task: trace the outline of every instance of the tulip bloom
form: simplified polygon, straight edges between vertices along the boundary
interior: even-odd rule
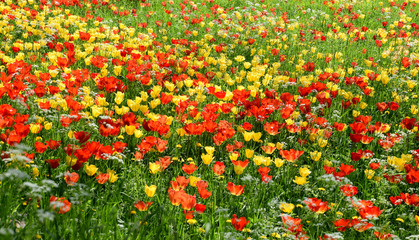
[[[211,192],[207,190],[208,186],[208,182],[206,182],[202,180],[201,180],[196,183],[196,186],[198,190],[198,192],[201,198],[205,199],[209,198],[212,194]]]
[[[139,201],[135,203],[134,202],[134,206],[140,211],[147,211],[152,204],[154,202],[147,202]]]
[[[75,172],[70,173],[68,170],[65,174],[65,180],[68,185],[73,186],[79,179],[79,174]]]
[[[195,164],[192,163],[188,165],[184,164],[182,168],[182,169],[185,173],[189,174],[189,175],[193,173],[197,168],[195,165]]]
[[[210,154],[202,154],[201,157],[202,160],[205,165],[209,165],[212,161],[213,160],[213,156]]]
[[[249,162],[249,160],[247,159],[244,161],[232,161],[232,162],[234,166],[234,170],[237,175],[241,175],[242,174],[244,170],[247,166]]]
[[[94,165],[86,165],[85,167],[85,171],[88,176],[92,176],[97,172],[98,168]]]
[[[243,217],[237,218],[237,216],[235,213],[231,219],[231,222],[234,228],[238,231],[242,231],[244,228],[249,222],[245,217]]]
[[[107,182],[109,178],[109,174],[107,173],[101,173],[103,174],[99,174],[96,178],[97,179],[99,184],[103,184]]]
[[[217,175],[219,175],[219,176],[223,174],[225,170],[225,164],[222,162],[218,162],[218,161],[213,165],[213,169],[212,167],[214,173]]]
[[[51,168],[54,169],[58,167],[60,162],[60,159],[48,159],[50,160],[45,160],[46,164],[47,162]]]
[[[176,180],[177,181],[170,181],[171,187],[176,191],[180,191],[185,189],[189,183],[190,181],[190,179],[186,179],[186,178],[182,176],[178,176]]]
[[[52,209],[60,208],[59,209],[59,214],[63,214],[67,212],[71,209],[71,203],[63,197],[59,198],[58,198],[53,195],[53,196],[50,197],[49,202],[50,205]]]
[[[288,213],[292,212],[295,206],[294,204],[290,203],[281,203],[280,206],[281,211],[286,212],[284,213]]]
[[[107,172],[108,175],[109,173],[109,179],[108,179],[110,183],[115,183],[113,182],[117,181],[118,177],[118,175],[114,173],[116,172],[113,170],[108,169]]]
[[[356,186],[353,186],[349,184],[348,184],[341,186],[340,189],[343,194],[348,197],[351,197],[357,194],[358,192],[358,190]]]
[[[384,210],[380,210],[378,207],[374,206],[364,206],[366,207],[359,208],[359,210],[358,211],[362,218],[366,219],[377,218],[379,217]]]
[[[312,160],[317,162],[318,161],[319,161],[322,155],[322,153],[317,151],[313,151],[315,152],[310,152],[310,156]]]
[[[244,189],[245,185],[235,185],[234,183],[230,182],[229,182],[227,187],[227,191],[228,189],[232,195],[239,196],[244,192]]]
[[[287,215],[283,215],[281,216],[282,222],[283,222],[285,226],[289,231],[297,233],[302,232],[302,228],[301,219],[297,218],[292,218],[291,216]]]
[[[194,206],[196,212],[200,214],[204,213],[205,209],[206,209],[206,205],[202,204],[196,204],[195,207]]]
[[[280,150],[280,155],[285,159],[290,162],[296,162],[300,156],[304,153],[304,151],[300,151],[292,149],[288,150]]]
[[[303,185],[309,182],[306,181],[308,180],[306,179],[308,178],[304,177],[295,176],[295,180],[294,178],[293,182],[299,185]]]
[[[322,202],[322,200],[321,199],[313,198],[309,198],[303,202],[308,206],[308,207],[310,210],[316,213],[320,213],[322,214],[326,212],[329,208],[327,205],[327,202]]]
[[[152,185],[150,186],[146,185],[145,188],[145,192],[147,196],[151,198],[152,197],[154,196],[156,191],[157,187],[156,185]]]

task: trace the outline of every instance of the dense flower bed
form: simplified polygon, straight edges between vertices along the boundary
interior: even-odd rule
[[[185,239],[241,239],[245,238],[296,239],[414,239],[419,231],[419,84],[419,4],[418,0],[348,1],[276,1],[180,0],[160,1],[58,0],[0,0],[0,72],[0,138],[1,142],[0,181],[0,237],[20,239],[123,239],[127,238],[164,239],[170,236]]]

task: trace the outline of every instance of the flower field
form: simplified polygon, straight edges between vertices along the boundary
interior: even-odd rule
[[[0,207],[0,239],[391,239],[419,239],[419,0],[351,0],[347,1],[273,0],[241,1],[227,0],[0,0]]]

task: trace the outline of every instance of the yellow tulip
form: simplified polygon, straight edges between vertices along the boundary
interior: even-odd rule
[[[364,102],[361,102],[360,104],[360,108],[363,110],[364,109],[368,106],[368,104]]]
[[[288,213],[292,212],[295,207],[295,205],[291,203],[281,203],[280,206],[281,211],[286,212],[284,213]]]
[[[278,142],[277,141],[276,146],[277,150],[281,150],[284,146],[286,144]]]
[[[151,108],[153,109],[157,107],[157,106],[161,104],[161,100],[158,98],[155,99],[149,102]]]
[[[188,218],[187,223],[191,225],[195,225],[197,222],[197,220],[193,219],[189,219]]]
[[[124,99],[124,93],[123,93],[119,91],[116,93],[115,99],[115,103],[119,104],[118,105],[122,103]]]
[[[111,183],[115,183],[113,182],[117,181],[118,177],[118,175],[114,173],[116,172],[113,170],[108,169],[107,172],[109,175],[109,179],[107,180]]]
[[[32,173],[34,178],[37,178],[35,177],[39,176],[39,172],[38,167],[37,169],[36,167],[32,169]]]
[[[54,78],[58,75],[59,71],[60,70],[49,70],[49,72],[52,78]]]
[[[294,120],[290,119],[286,119],[285,121],[288,126],[292,125],[293,123],[294,125]]]
[[[169,82],[165,82],[164,85],[170,92],[173,92],[175,89],[175,85],[173,83]]]
[[[106,77],[108,73],[108,71],[105,67],[103,68],[102,68],[100,72],[101,72],[101,76],[104,77]]]
[[[124,113],[123,112],[123,108],[119,108],[118,106],[115,106],[115,113],[119,115],[123,115]]]
[[[66,162],[68,166],[74,166],[77,162],[77,158],[73,158],[69,156],[66,157]]]
[[[128,125],[130,126],[125,126],[125,131],[129,136],[130,134],[130,136],[134,134],[136,130],[136,127],[133,125]]]
[[[253,137],[254,132],[248,132],[245,131],[241,134],[243,134],[244,139],[246,142],[250,141]]]
[[[252,140],[256,142],[259,141],[262,135],[262,133],[260,132],[256,132],[258,133],[254,133],[252,137],[254,139]]]
[[[102,114],[103,114],[103,108],[95,105],[91,107],[93,117],[95,117],[95,118]]]
[[[186,133],[186,131],[182,128],[178,128],[176,131],[177,134],[181,137],[185,135]]]
[[[418,114],[419,110],[418,106],[416,105],[411,105],[411,106],[410,110],[413,115],[414,115]]]
[[[151,163],[150,161],[149,165],[149,169],[150,173],[154,174],[158,172],[159,170],[160,172],[160,165],[156,163]]]
[[[308,183],[306,177],[303,177],[295,176],[295,180],[294,178],[293,182],[299,185],[303,185],[307,183]]]
[[[248,62],[244,62],[244,67],[247,69],[249,69],[251,65],[252,64]]]
[[[263,156],[255,156],[253,160],[254,160],[255,165],[259,166],[260,165],[262,164],[264,160],[263,161]]]
[[[308,168],[304,167],[299,169],[299,174],[303,177],[307,177],[311,172]]]
[[[37,124],[30,124],[30,129],[31,133],[35,134],[39,132],[41,129],[41,125]]]
[[[254,150],[248,149],[247,150],[246,148],[245,153],[246,158],[252,158],[254,154]]]
[[[238,159],[239,155],[238,153],[230,153],[229,155],[229,159],[232,161],[236,161]]]
[[[414,82],[416,81],[410,80],[406,82],[408,86],[409,89],[413,89],[416,85],[418,83]]]
[[[157,85],[153,87],[151,93],[150,91],[150,95],[153,99],[154,98],[158,97],[162,89],[162,87],[158,85]]]
[[[285,162],[285,160],[278,158],[276,158],[274,162],[276,167],[278,167],[278,168],[282,166],[283,166],[283,165]]]
[[[333,166],[333,163],[332,162],[328,160],[324,160],[324,164],[329,167]]]
[[[394,167],[399,171],[403,171],[404,167],[408,160],[406,157],[402,158],[404,157],[399,158],[394,156],[388,156],[387,158],[387,162]]]
[[[52,122],[44,122],[44,126],[45,130],[50,130],[52,127]]]
[[[320,160],[322,153],[317,151],[313,151],[315,152],[310,152],[310,156],[312,160],[317,162],[318,161]]]
[[[368,179],[372,179],[375,173],[375,171],[371,169],[366,169],[365,172],[365,174]]]
[[[234,165],[234,170],[237,175],[241,175],[244,171],[245,168],[242,167],[238,165]]]
[[[97,172],[98,168],[94,165],[89,165],[85,166],[85,171],[88,176],[92,176]]]
[[[147,105],[139,105],[138,107],[143,114],[146,114],[147,113],[149,109]]]
[[[319,138],[318,143],[319,146],[323,148],[324,147],[327,145],[328,141],[327,139]]]
[[[201,155],[202,161],[203,161],[205,165],[208,165],[212,162],[213,158],[212,154],[203,154]]]
[[[206,146],[205,149],[205,150],[207,153],[208,154],[213,155],[214,151],[215,153],[215,148],[210,146]]]
[[[134,134],[136,138],[140,138],[143,134],[144,133],[140,130],[139,129],[135,130]]]
[[[189,79],[188,79],[184,81],[186,87],[190,88],[192,86],[193,82],[193,80]]]
[[[72,139],[74,138],[74,132],[71,130],[70,130],[67,135],[68,135],[69,138]]]
[[[122,106],[121,109],[122,107],[122,114],[120,115],[122,115],[129,112],[130,108],[126,106]]]
[[[196,187],[196,183],[201,180],[201,178],[193,176],[191,176],[189,177],[190,183],[189,181],[190,186],[195,187]]]
[[[97,98],[98,106],[108,106],[109,104],[106,100],[106,98],[104,97],[99,97]]]
[[[150,186],[146,185],[145,188],[146,195],[151,198],[152,197],[154,196],[156,191],[157,187],[156,185],[152,185]]]
[[[120,75],[122,71],[122,66],[115,66],[114,69],[114,73],[116,76],[120,76]]]
[[[45,119],[46,118],[37,116],[36,122],[39,123],[41,123],[45,121]]]
[[[244,58],[246,57],[239,55],[235,57],[235,60],[238,62],[242,62],[246,59]]]
[[[129,107],[133,112],[137,112],[138,111],[140,107],[140,103],[137,103],[137,102],[130,99],[128,99],[127,102],[127,104]]]

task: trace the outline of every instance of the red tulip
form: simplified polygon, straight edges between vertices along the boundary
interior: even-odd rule
[[[235,185],[234,183],[230,182],[229,182],[227,187],[227,191],[228,189],[232,195],[239,196],[244,192],[244,189],[245,185]]]
[[[231,219],[231,222],[234,228],[238,231],[242,231],[244,228],[249,222],[245,217],[241,217],[238,219],[236,214],[235,213]]]

